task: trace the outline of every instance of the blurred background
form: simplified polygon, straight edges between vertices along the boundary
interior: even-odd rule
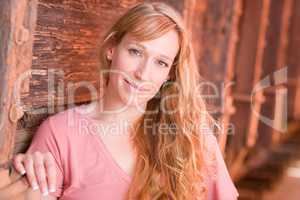
[[[284,199],[295,200],[300,198],[300,63],[299,59],[300,39],[300,0],[164,0],[164,2],[172,6],[183,16],[193,42],[196,58],[203,81],[201,92],[208,105],[209,112],[220,122],[221,134],[216,135],[231,175],[240,193],[240,199],[271,200]],[[132,5],[143,1],[137,0],[0,0],[0,74],[0,117],[1,121],[0,148],[0,163],[4,163],[14,154],[26,150],[36,129],[43,119],[70,106],[82,104],[94,99],[89,88],[81,87],[83,80],[93,84],[95,88],[99,89],[98,73],[90,73],[98,69],[98,47],[104,33],[114,20]],[[12,95],[19,76],[24,76],[20,85],[20,97]],[[71,105],[69,91],[75,92],[75,97],[71,96]]]

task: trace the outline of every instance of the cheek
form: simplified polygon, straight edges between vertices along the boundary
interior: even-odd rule
[[[161,70],[158,72],[153,72],[152,81],[158,88],[160,88],[162,84],[166,81],[169,73],[169,70]]]
[[[126,77],[131,77],[129,76],[131,72],[132,71],[133,71],[136,65],[136,63],[131,59],[127,56],[126,57],[126,52],[123,52],[116,54],[113,58],[110,69],[112,69],[111,75],[110,75],[112,82],[113,85],[120,84],[117,82],[119,82]]]
[[[133,71],[136,67],[138,64],[136,60],[131,58],[125,50],[120,52],[119,52],[114,56],[113,61],[111,67],[111,68],[115,70],[119,70],[124,72],[129,71]]]

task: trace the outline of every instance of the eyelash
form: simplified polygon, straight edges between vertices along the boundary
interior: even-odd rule
[[[132,48],[131,48],[127,50],[129,51],[129,53],[134,55],[141,56],[142,56],[142,52],[136,49]],[[164,67],[168,67],[168,64],[166,62],[159,60],[158,61],[159,65],[164,65]]]
[[[134,55],[141,56],[142,54],[142,52],[136,49],[132,48],[131,48],[127,50],[129,51],[129,53]]]
[[[162,64],[165,66],[163,67],[168,67],[168,64],[160,60],[157,62],[161,65]]]

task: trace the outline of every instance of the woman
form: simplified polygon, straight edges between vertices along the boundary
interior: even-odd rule
[[[20,154],[15,157],[15,168],[21,173],[26,175],[30,184],[35,192],[30,193],[32,200],[42,193],[45,199],[90,199],[222,199],[227,200],[236,199],[238,194],[231,180],[222,157],[215,138],[208,127],[214,123],[206,110],[205,105],[197,93],[197,85],[199,81],[197,67],[193,61],[192,49],[181,18],[173,9],[162,3],[143,3],[137,5],[124,14],[112,27],[107,33],[101,47],[101,71],[103,75],[105,93],[98,101],[66,110],[50,117],[41,124],[26,154]],[[122,130],[111,128],[117,125]]]

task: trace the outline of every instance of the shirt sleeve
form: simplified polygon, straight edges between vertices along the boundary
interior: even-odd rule
[[[53,130],[50,121],[50,120],[49,116],[46,120],[41,123],[34,135],[31,143],[26,153],[32,153],[38,151],[42,153],[49,152],[51,153],[54,158],[56,170],[57,178],[56,192],[51,192],[50,195],[55,195],[53,196],[59,197],[62,195],[63,181],[64,174],[63,171],[63,165],[61,157],[61,147],[59,139],[57,134],[55,134]]]
[[[214,144],[215,154],[215,176],[212,180],[210,185],[209,186],[209,192],[208,199],[211,200],[235,200],[237,199],[239,195],[237,190],[232,180],[228,171],[224,160],[218,144],[216,139],[214,136],[214,140],[216,144],[215,146]]]

